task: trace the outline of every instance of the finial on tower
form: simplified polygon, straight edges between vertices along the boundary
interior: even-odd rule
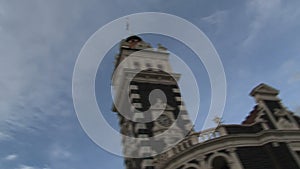
[[[130,26],[129,17],[126,17],[126,30],[130,36],[131,35],[132,35],[131,31],[130,30]]]
[[[216,116],[213,120],[218,126],[224,123],[223,119],[220,117]]]

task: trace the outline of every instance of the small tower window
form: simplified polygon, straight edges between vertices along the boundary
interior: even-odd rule
[[[134,62],[134,68],[139,69],[140,67],[140,63],[138,62]]]
[[[150,63],[146,63],[146,66],[147,68],[151,68],[151,64]]]
[[[163,70],[163,65],[159,64],[158,63],[157,67],[159,70]]]

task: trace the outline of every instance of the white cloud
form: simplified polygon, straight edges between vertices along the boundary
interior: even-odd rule
[[[21,165],[16,169],[38,169],[38,168],[31,166],[25,165]]]
[[[43,168],[31,166],[22,164],[23,165],[19,165],[19,167],[15,169],[51,169],[48,167],[41,167]]]
[[[51,150],[50,154],[52,158],[57,159],[63,159],[70,158],[72,156],[71,152],[70,152],[61,146],[57,145],[54,145],[51,149]]]
[[[13,131],[19,129],[30,130],[34,130],[36,124],[44,121],[49,116],[60,116],[64,112],[69,112],[73,110],[69,106],[70,102],[67,98],[71,96],[67,92],[69,91],[73,65],[67,63],[73,63],[71,59],[73,59],[67,51],[67,45],[64,45],[65,49],[58,52],[52,52],[56,47],[65,42],[67,38],[67,30],[73,26],[72,21],[80,15],[80,11],[75,4],[72,8],[67,8],[71,11],[65,13],[65,7],[70,5],[69,4],[53,2],[37,3],[29,1],[22,4],[18,4],[1,2],[0,17],[0,53],[1,57],[0,66],[0,89],[1,93],[0,100],[0,131],[0,141],[11,137]],[[63,95],[66,99],[60,99]],[[61,101],[57,102],[58,98]]]
[[[6,133],[0,131],[0,141],[7,140],[11,140],[13,137],[10,135]]]
[[[247,11],[249,15],[254,17],[254,18],[250,24],[250,31],[247,37],[243,43],[244,47],[250,44],[258,35],[261,30],[271,18],[276,17],[281,9],[281,0],[251,0],[253,1],[248,1],[246,8]]]
[[[12,154],[7,156],[4,158],[4,159],[8,161],[10,161],[14,160],[18,158],[18,155],[16,154]]]
[[[272,0],[250,0],[252,1],[247,1],[246,6],[246,12],[248,15],[250,22],[248,30],[248,35],[244,41],[242,45],[246,47],[257,41],[257,37],[258,39],[262,33],[266,33],[271,34],[272,32],[278,34],[279,32],[278,28],[280,28],[280,31],[284,32],[283,30],[287,29],[292,26],[295,26],[295,23],[298,19],[300,15],[300,11],[298,10],[297,6],[299,6],[299,1],[294,1]]]
[[[225,19],[226,19],[227,15],[227,11],[216,11],[216,12],[208,16],[201,18],[201,20],[206,22],[210,24],[223,24]]]

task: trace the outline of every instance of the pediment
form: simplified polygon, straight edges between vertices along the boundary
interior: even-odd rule
[[[276,89],[270,86],[263,83],[262,83],[256,87],[251,91],[250,95],[253,96],[258,95],[256,94],[269,95],[275,95],[275,96],[279,94],[279,90]]]

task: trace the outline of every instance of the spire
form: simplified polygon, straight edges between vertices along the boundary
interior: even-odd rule
[[[131,32],[130,29],[130,24],[129,17],[126,17],[126,31],[127,31],[129,36],[133,34]]]

